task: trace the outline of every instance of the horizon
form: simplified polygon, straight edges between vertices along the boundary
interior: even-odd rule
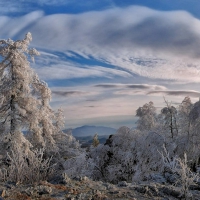
[[[75,128],[85,125],[106,126],[118,129],[122,126],[134,127],[136,119],[135,114],[136,109],[151,101],[153,102],[155,107],[159,108],[165,106],[163,96],[170,102],[177,104],[181,103],[185,96],[190,96],[193,103],[199,100],[200,94],[199,86],[200,80],[200,2],[193,0],[185,0],[181,2],[169,0],[126,0],[122,1],[118,0],[88,0],[75,2],[68,0],[64,1],[58,0],[19,1],[12,0],[8,1],[2,0],[0,4],[0,39],[23,39],[27,32],[31,32],[33,39],[30,46],[37,49],[42,54],[35,58],[35,63],[31,63],[31,67],[35,70],[39,77],[47,83],[52,92],[51,106],[55,110],[61,107],[65,115],[66,128]]]

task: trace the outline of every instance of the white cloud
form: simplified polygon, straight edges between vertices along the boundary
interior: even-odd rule
[[[93,54],[96,52],[100,53],[111,51],[111,53],[130,53],[127,55],[131,55],[130,50],[141,54],[143,52],[155,55],[159,54],[163,56],[166,54],[171,56],[176,55],[188,57],[199,57],[199,45],[200,47],[199,37],[200,29],[198,28],[200,24],[199,20],[196,19],[185,12],[160,12],[141,7],[134,7],[136,6],[124,9],[117,8],[99,12],[90,12],[77,15],[67,15],[63,14],[57,15],[52,15],[44,17],[35,24],[30,27],[31,32],[36,35],[34,43],[39,46],[60,50],[66,50],[70,49],[75,50],[85,51],[86,54]],[[133,53],[134,56],[137,53]]]
[[[41,11],[34,11],[36,12],[32,12],[22,17],[12,18],[7,17],[3,16],[0,17],[0,30],[1,28],[0,38],[9,39],[7,38],[12,38],[18,36],[22,38],[23,36],[20,34],[22,30],[26,30],[26,32],[30,32],[28,30],[30,26],[37,22],[43,16],[43,12]]]
[[[200,59],[200,21],[187,13],[182,11],[164,12],[157,11],[142,7],[133,6],[122,9],[117,8],[96,12],[91,12],[74,15],[60,14],[55,15],[43,16],[41,12],[35,12],[20,18],[12,18],[0,17],[0,27],[2,31],[0,37],[12,37],[17,36],[21,37],[28,31],[32,32],[33,36],[33,45],[37,47],[66,52],[73,51],[86,57],[92,56],[96,59],[118,66],[129,73],[150,78],[166,79],[190,82],[200,82]],[[98,75],[105,74],[104,69],[100,69],[89,67],[93,76],[98,76],[96,70],[99,70]],[[88,68],[80,69],[78,73],[84,75]],[[74,68],[75,73],[65,71],[74,77],[78,69]],[[63,66],[57,66],[61,71],[65,70]],[[56,71],[56,68],[51,68],[53,73]],[[194,63],[193,67],[190,63]]]
[[[41,56],[40,56],[35,59],[37,63],[33,64],[33,65],[37,73],[39,74],[40,78],[46,80],[46,81],[56,79],[69,79],[78,78],[97,77],[112,78],[117,76],[118,77],[122,77],[127,78],[132,76],[131,74],[121,69],[109,68],[97,65],[88,65],[84,63],[77,63],[73,61],[68,60],[65,56],[75,57],[77,56],[69,52],[65,54],[60,55],[60,56],[53,53],[52,53],[41,51]]]
[[[72,65],[71,63],[66,63],[66,65],[59,64],[51,66],[44,67],[40,68],[41,67],[36,68],[36,70],[40,77],[45,80],[66,79],[81,78],[85,78],[89,77],[92,78],[97,77],[112,78],[116,76],[123,77],[128,77],[132,76],[130,74],[116,69],[112,69],[99,66],[88,66],[84,65],[84,67],[80,67],[76,65]]]
[[[185,12],[160,12],[142,7],[134,7],[136,6],[122,9],[117,8],[96,12],[91,12],[75,15],[68,15],[64,14],[44,16],[42,12],[34,12],[22,17],[17,17],[13,18],[4,16],[0,16],[0,38],[23,38],[26,32],[32,32],[33,38],[33,46],[37,47],[42,50],[41,56],[37,58],[34,66],[41,79],[49,80],[77,78],[100,77],[112,78],[118,76],[130,80],[133,74],[154,79],[161,79],[174,80],[184,82],[200,82],[200,21]],[[112,116],[129,115],[134,115],[136,109],[151,100],[158,106],[162,106],[161,99],[157,95],[172,95],[169,100],[173,99],[180,103],[183,95],[190,94],[196,97],[199,93],[196,91],[180,90],[169,91],[166,87],[154,84],[99,84],[99,88],[91,85],[87,87],[61,88],[53,89],[53,100],[52,105],[56,108],[62,104],[66,118],[66,122],[72,120],[81,120],[91,118],[99,118]],[[87,59],[95,59],[108,64],[113,64],[112,69],[105,66],[89,65],[85,64],[81,65],[63,58],[60,52],[65,53],[66,56],[73,58],[80,55]],[[149,92],[149,96],[145,99],[144,95]]]
[[[40,11],[31,13],[22,17],[11,18],[3,16],[0,17],[0,38],[17,37],[21,39],[26,32],[31,31],[33,36],[33,45],[37,47],[42,48],[44,53],[48,49],[66,52],[70,57],[70,50],[75,52],[87,58],[91,57],[119,67],[118,69],[111,69],[99,66],[86,66],[82,67],[73,63],[64,62],[57,57],[46,56],[43,52],[42,56],[48,59],[41,59],[38,63],[45,67],[38,70],[43,79],[54,79],[87,77],[92,76],[97,77],[104,76],[109,78],[115,75],[119,76],[128,77],[132,74],[150,78],[174,80],[185,82],[200,82],[200,22],[192,16],[183,11],[163,12],[153,10],[143,7],[132,6],[123,9],[117,8],[96,12],[91,12],[74,15],[61,14],[45,16]]]

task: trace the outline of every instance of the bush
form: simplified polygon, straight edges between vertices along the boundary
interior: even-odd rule
[[[52,157],[45,159],[44,156],[44,149],[35,150],[28,156],[18,150],[16,151],[11,151],[11,154],[7,154],[6,162],[5,164],[5,160],[1,162],[2,166],[0,170],[0,177],[1,181],[11,181],[19,184],[20,183],[38,183],[39,181],[46,180],[51,176],[53,175],[54,171],[54,166],[51,162]]]

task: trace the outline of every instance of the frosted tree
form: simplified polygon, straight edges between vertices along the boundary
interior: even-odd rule
[[[190,129],[189,136],[187,141],[188,145],[188,148],[187,155],[190,155],[190,159],[192,156],[193,164],[193,170],[196,171],[198,164],[199,166],[200,160],[200,151],[199,153],[200,145],[200,136],[199,132],[200,126],[200,101],[198,101],[192,105],[189,115]]]
[[[164,129],[169,130],[170,132],[171,137],[172,139],[176,136],[178,135],[178,130],[179,132],[178,128],[177,119],[177,113],[178,113],[176,108],[169,103],[169,102],[164,99],[166,104],[166,108],[165,106],[161,111],[162,117],[163,115],[164,125]]]
[[[137,122],[137,128],[142,131],[145,130],[149,131],[150,130],[154,127],[155,127],[156,123],[156,108],[154,106],[153,102],[151,102],[144,104],[143,107],[139,107],[136,111],[136,116],[140,118],[139,119]]]
[[[165,143],[165,139],[162,134],[161,134],[154,132],[150,132],[138,138],[137,137],[136,156],[136,160],[135,173],[133,177],[133,181],[135,181],[152,178],[151,177],[155,172],[159,172],[162,166],[162,161],[158,151],[162,149],[162,145]]]
[[[46,83],[40,80],[34,71],[30,67],[29,58],[34,58],[34,56],[40,54],[34,49],[30,49],[28,46],[33,37],[28,33],[23,40],[14,41],[10,39],[6,40],[0,40],[0,117],[0,130],[2,146],[4,150],[14,151],[15,149],[20,147],[24,152],[29,150],[31,146],[31,142],[35,148],[45,147],[49,151],[56,149],[55,145],[55,141],[52,136],[57,133],[61,126],[58,122],[60,120],[58,115],[56,115],[50,107],[49,103],[51,96],[51,92]],[[24,130],[28,131],[32,136],[29,143],[21,132]]]
[[[186,134],[188,135],[188,139],[189,139],[191,127],[190,113],[193,106],[192,102],[191,101],[190,97],[185,97],[181,104],[180,105],[178,111],[179,111],[178,114],[178,118],[180,130],[182,134]]]
[[[164,151],[160,153],[162,157],[163,162],[163,166],[164,170],[169,171],[170,171],[174,174],[178,175],[177,180],[175,180],[176,184],[180,184],[181,186],[181,193],[183,194],[183,198],[186,199],[186,200],[191,198],[192,196],[189,189],[190,189],[190,186],[195,184],[195,182],[197,182],[199,178],[199,174],[197,173],[192,172],[188,164],[187,154],[185,153],[184,152],[184,156],[181,160],[181,158],[177,156],[172,157],[169,153],[165,147],[164,146]]]
[[[96,147],[99,145],[98,134],[96,133],[93,138],[93,146]]]
[[[31,69],[30,69],[26,54],[32,56],[40,54],[34,49],[28,49],[28,45],[32,38],[30,33],[28,33],[24,40],[18,41],[15,42],[9,39],[7,40],[0,40],[0,61],[1,59],[0,68],[0,92],[1,90],[0,99],[0,113],[1,139],[4,145],[6,145],[5,149],[15,150],[16,146],[25,147],[22,149],[26,150],[30,147],[30,143],[25,139],[22,133],[22,129],[27,125],[30,120],[27,116],[31,111],[31,107],[34,103],[34,107],[37,100],[31,97],[31,93],[34,87],[30,87],[31,83],[35,81],[36,77],[33,72]]]
[[[141,135],[140,131],[136,130],[131,130],[127,127],[121,127],[116,134],[110,136],[107,140],[105,144],[99,144],[96,148],[92,147],[88,153],[88,161],[90,165],[90,170],[92,173],[92,178],[96,180],[100,180],[107,181],[114,183],[118,183],[120,181],[131,181],[134,173],[134,169],[137,161],[136,156],[135,147],[136,149],[137,138]],[[91,168],[91,160],[93,164],[93,168]]]

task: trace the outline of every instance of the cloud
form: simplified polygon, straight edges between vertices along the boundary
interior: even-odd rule
[[[93,89],[89,86],[83,86],[77,85],[79,86],[68,87],[70,86],[62,87],[52,87],[51,89],[53,97],[53,101],[61,100],[59,101],[63,102],[65,101],[65,102],[69,100],[69,102],[73,104],[77,102],[77,101],[79,102],[84,101],[88,98],[93,98],[95,99],[100,93],[101,95],[101,91],[91,90]]]
[[[163,79],[190,82],[200,82],[200,21],[184,11],[175,11],[171,12],[157,11],[142,7],[134,6],[123,8],[113,8],[108,10],[96,11],[73,15],[67,14],[57,14],[45,16],[40,12],[35,12],[25,16],[17,18],[11,18],[3,16],[0,17],[0,26],[1,30],[0,37],[23,38],[26,32],[30,31],[33,36],[33,46],[40,48],[44,51],[48,49],[68,53],[72,51],[80,55],[87,57],[92,57],[96,59],[115,66],[117,70],[121,70],[129,74],[133,74],[154,79]],[[89,68],[95,77],[98,69],[98,76],[101,74],[105,75],[105,68],[90,67]],[[63,66],[56,66],[56,68],[51,68],[53,74],[57,74],[55,69],[65,70]],[[87,66],[85,69],[81,68],[77,74],[87,74]],[[69,75],[73,77],[76,76],[77,68],[74,68],[75,73],[70,69]]]
[[[39,0],[35,1],[29,0],[8,0],[10,1],[5,0],[1,0],[0,3],[0,13],[4,15],[9,14],[13,15],[14,14],[21,15],[30,12],[40,9],[41,9],[42,6],[60,6],[67,5],[72,1],[68,0]]]
[[[164,91],[168,89],[164,86],[159,85],[141,84],[96,84],[98,85],[94,85],[94,87],[99,88],[112,90],[114,95],[125,95],[123,96],[132,95],[146,95],[147,92],[155,91],[159,90],[160,91]]]
[[[97,84],[99,85],[95,85],[95,87],[106,88],[125,88],[130,89],[128,88],[133,89],[148,90],[163,90],[167,89],[166,87],[158,85],[141,84],[140,84]]]
[[[114,8],[106,10],[89,12],[74,15],[66,14],[57,14],[45,16],[42,11],[34,12],[24,16],[14,18],[10,17],[0,16],[0,38],[23,38],[26,32],[30,31],[33,36],[33,40],[32,45],[47,53],[49,49],[58,52],[63,52],[69,56],[73,57],[76,55],[69,52],[73,52],[86,58],[92,58],[105,63],[115,66],[115,69],[108,66],[104,67],[95,65],[91,66],[66,62],[55,57],[51,59],[51,64],[47,59],[39,62],[40,67],[36,68],[44,80],[57,79],[89,77],[100,77],[113,78],[114,76],[129,77],[135,75],[154,79],[182,81],[183,82],[200,82],[200,21],[186,12],[182,11],[164,12],[152,10],[144,7],[134,6],[123,8]]]
[[[59,96],[69,97],[72,96],[77,96],[86,95],[87,93],[88,92],[76,91],[52,91],[52,94]]]
[[[149,95],[162,95],[166,96],[164,95],[175,96],[181,96],[185,97],[188,96],[196,98],[200,98],[200,93],[199,91],[187,90],[189,91],[185,90],[187,91],[181,90],[176,90],[178,91],[174,90],[176,91],[151,91],[146,94]]]
[[[66,5],[70,3],[70,0],[37,0],[37,4],[42,5],[52,5],[56,6],[61,5]],[[28,2],[32,2],[32,0],[28,0]]]
[[[116,76],[121,77],[128,77],[132,76],[128,73],[115,69],[111,69],[99,66],[88,66],[82,65],[80,68],[80,65],[74,65],[70,63],[66,63],[66,65],[59,64],[51,66],[45,66],[41,68],[39,67],[36,68],[36,70],[41,78],[47,81],[48,80],[70,79],[77,78],[86,78],[88,77],[93,78],[98,77],[111,78]]]
[[[44,13],[41,11],[35,11],[21,17],[11,18],[4,16],[0,16],[0,25],[1,29],[0,38],[9,39],[7,38],[20,37],[23,36],[20,34],[22,30],[26,30],[27,33],[28,31],[28,27],[32,26],[35,23],[42,17]]]
[[[127,78],[132,77],[132,74],[122,69],[118,69],[118,67],[112,66],[103,62],[98,62],[96,61],[92,58],[83,58],[79,55],[72,52],[63,53],[61,52],[47,51],[41,50],[41,56],[37,57],[35,60],[35,64],[32,65],[41,78],[42,79],[46,81],[53,80],[71,79],[84,78],[88,78],[88,77],[92,78],[101,77],[109,79],[116,77],[120,77]]]
[[[115,5],[114,1],[112,0],[100,0],[102,1],[96,0],[91,0],[93,1],[87,0],[80,0],[76,1],[72,0],[35,0],[37,1],[29,0],[8,0],[10,1],[5,0],[1,0],[0,3],[0,13],[4,15],[5,15],[9,14],[13,16],[17,15],[17,16],[40,9],[38,10],[44,10],[48,13],[56,13],[62,10],[62,12],[67,11],[65,12],[70,12],[70,13],[74,11],[78,12],[82,12],[95,9],[96,10],[101,10],[107,8],[114,7]],[[73,10],[75,6],[76,10]]]
[[[199,97],[200,99],[200,93],[199,91],[191,90],[169,90],[164,86],[159,85],[141,84],[98,84],[94,86],[94,87],[106,89],[111,89],[116,90],[114,93],[114,94],[119,95],[148,95],[153,96],[151,95],[164,96],[166,95],[171,96],[184,96],[182,97],[188,96],[196,98]]]
[[[186,12],[182,11],[166,12],[161,12],[141,7],[132,6],[132,7],[122,9],[116,8],[99,12],[91,12],[75,15],[59,14],[46,16],[30,27],[30,31],[36,36],[34,42],[36,45],[53,49],[66,50],[76,48],[82,49],[83,48],[90,53],[95,49],[101,50],[100,48],[104,48],[103,50],[111,50],[116,52],[125,51],[138,51],[142,51],[164,55],[167,54],[171,56],[178,55],[193,58],[198,58],[200,54],[200,35],[199,37],[200,30],[199,28],[200,22]]]

